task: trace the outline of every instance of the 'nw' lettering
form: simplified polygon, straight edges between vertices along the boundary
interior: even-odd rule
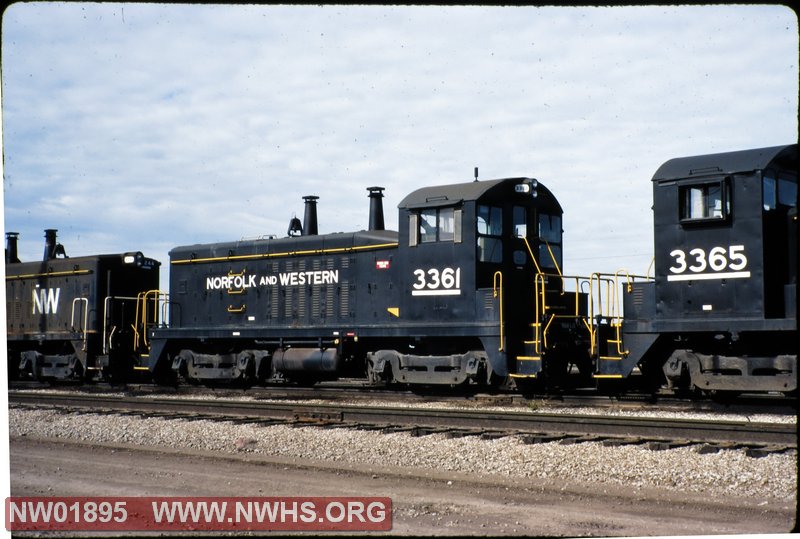
[[[57,311],[60,293],[60,288],[51,289],[33,290],[33,314],[56,314]]]

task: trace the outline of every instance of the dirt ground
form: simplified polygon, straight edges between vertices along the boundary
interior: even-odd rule
[[[417,469],[361,469],[323,462],[296,462],[246,453],[232,454],[181,451],[117,445],[89,446],[74,442],[14,438],[10,439],[11,496],[389,496],[393,502],[393,535],[630,536],[783,533],[795,528],[795,504],[763,505],[746,499],[729,497],[718,499],[658,490],[651,491],[616,488],[598,483],[594,485],[560,484],[556,482],[491,477],[477,478]]]

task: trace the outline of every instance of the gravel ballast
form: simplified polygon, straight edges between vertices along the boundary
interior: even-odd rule
[[[10,437],[57,438],[93,443],[130,444],[143,447],[158,446],[230,453],[249,453],[314,461],[448,471],[485,476],[528,477],[554,481],[625,485],[632,489],[657,488],[719,496],[742,496],[752,498],[756,505],[795,501],[797,488],[797,450],[753,458],[740,449],[722,450],[717,453],[701,454],[693,446],[655,451],[636,445],[607,447],[595,442],[567,445],[556,443],[526,444],[515,437],[486,440],[470,437],[449,439],[440,434],[416,437],[406,433],[382,433],[341,428],[325,429],[315,427],[265,426],[197,420],[142,418],[136,416],[74,413],[12,407],[9,411]]]

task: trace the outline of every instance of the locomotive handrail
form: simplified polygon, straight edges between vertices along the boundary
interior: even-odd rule
[[[110,333],[108,332],[109,302],[114,299],[131,300],[138,299],[133,297],[110,296],[106,296],[104,301],[103,322],[103,330],[102,351],[105,356],[108,352],[108,348],[110,344],[111,338],[116,329],[116,325],[112,328]]]
[[[535,314],[534,322],[532,325],[534,329],[534,339],[532,343],[537,354],[541,354],[541,347],[543,334],[540,338],[541,322],[541,315],[546,311],[546,306],[544,274],[538,271],[534,278],[535,290],[534,294]],[[540,281],[542,286],[541,293],[540,292]],[[541,313],[540,310],[540,304],[541,306]]]
[[[83,339],[82,350],[87,350],[88,332],[88,322],[89,302],[87,298],[80,297],[82,298],[74,298],[72,302],[72,308],[70,325],[74,331],[75,327],[74,325],[75,319],[75,306],[76,302],[82,302],[85,304],[84,315],[84,322],[82,327]]]
[[[526,236],[522,236],[522,240],[523,239],[532,260],[536,268],[537,274],[541,274],[542,272],[540,267],[532,251],[532,249],[528,240]]]
[[[168,326],[168,319],[169,321],[168,314],[169,316],[168,310],[171,303],[167,294],[161,304],[162,311],[161,314],[161,326],[164,327]]]
[[[245,288],[243,287],[238,289],[228,288],[227,291],[228,295],[240,295],[245,293]],[[244,268],[241,272],[234,272],[233,270],[229,270],[227,274],[228,277],[243,277],[248,269]]]
[[[112,334],[116,331],[116,326],[113,327],[109,333],[108,328],[110,302],[114,300],[125,300],[138,301],[139,297],[125,296],[106,296],[104,302],[103,325],[103,338],[102,347],[103,355],[107,354],[110,346]],[[138,332],[136,329],[135,324],[131,324],[134,331],[135,338],[135,342],[138,342]]]
[[[620,282],[620,277],[625,276],[625,285],[628,293],[632,292],[633,284],[637,279],[651,281],[649,275],[645,276],[630,274],[626,269],[619,269],[614,274],[597,272],[592,274],[590,281],[590,290],[594,290],[594,282],[597,281],[599,301],[599,317],[607,319],[610,326],[614,328],[616,338],[607,342],[616,344],[618,356],[624,357],[630,354],[630,350],[624,350],[622,346],[622,324],[624,320],[624,314],[621,307]],[[600,281],[606,282],[606,308],[603,309],[601,288]],[[590,298],[591,320],[595,322],[594,301]],[[596,329],[591,331],[591,349],[594,350],[595,343]],[[599,325],[600,320],[597,320],[595,325]]]
[[[590,289],[589,304],[589,314],[587,326],[590,328],[590,350],[593,354],[596,348],[599,357],[599,346],[597,342],[597,332],[600,324],[600,320],[595,318],[595,299],[594,294],[596,281],[597,285],[597,300],[598,312],[597,316],[601,318],[605,316],[604,314],[602,290],[601,286],[601,281],[607,281],[600,272],[594,272],[589,278]]]
[[[141,320],[144,336],[142,344],[149,349],[149,344],[147,334],[148,319],[147,312],[147,302],[150,296],[152,296],[153,306],[153,324],[158,324],[159,314],[159,304],[167,301],[168,293],[158,289],[154,289],[144,292],[140,292],[137,297],[136,312],[135,320],[137,323]],[[135,348],[139,348],[139,341],[140,335],[139,331],[134,328],[135,334],[135,340],[134,344]],[[140,304],[141,306],[141,315],[140,312]]]
[[[493,298],[498,296],[497,288],[498,289],[497,284],[499,276],[499,311],[500,333],[500,343],[498,351],[504,351],[504,324],[503,301],[503,276],[501,271],[496,271],[493,276]]]
[[[559,277],[563,276],[557,261],[550,245],[545,239],[544,242],[547,247],[549,253],[553,262],[555,268]],[[562,291],[563,293],[563,289],[562,287]]]

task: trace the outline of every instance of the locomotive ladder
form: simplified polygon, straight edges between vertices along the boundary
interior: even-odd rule
[[[168,318],[169,296],[167,292],[155,289],[144,292],[140,292],[137,297],[135,323],[132,325],[135,336],[134,341],[134,350],[145,350],[144,356],[149,355],[150,345],[148,338],[149,329],[156,326],[165,324]]]
[[[623,349],[622,334],[622,325],[623,321],[621,305],[619,277],[624,273],[626,277],[627,292],[631,292],[632,278],[626,271],[620,270],[615,273],[611,279],[611,274],[593,273],[589,279],[589,313],[588,320],[584,322],[589,330],[591,355],[596,358],[594,378],[599,379],[618,379],[624,376],[620,373],[619,362],[629,355],[628,351]]]
[[[527,238],[523,238],[536,269],[534,277],[534,321],[530,324],[533,334],[532,340],[524,340],[524,345],[533,346],[533,356],[517,356],[518,366],[520,361],[538,361],[540,365],[537,373],[541,371],[541,360],[544,353],[549,349],[548,334],[555,322],[566,319],[578,320],[587,331],[589,340],[589,355],[594,359],[595,365],[593,377],[597,379],[613,379],[622,378],[620,363],[629,355],[629,351],[624,348],[622,336],[623,315],[621,305],[620,281],[623,277],[628,294],[632,289],[632,285],[637,276],[631,275],[626,271],[620,270],[613,274],[595,273],[588,277],[563,275],[548,243],[547,245],[556,273],[544,273],[536,260]],[[555,306],[549,304],[547,298],[547,285],[549,277],[558,278],[561,283],[561,296],[567,295],[566,282],[574,282],[574,308],[569,308],[564,312],[565,304],[559,305],[561,312],[556,312]],[[587,294],[588,305],[585,313],[581,313],[581,293]]]
[[[104,303],[104,309],[102,339],[102,355],[108,355],[112,348],[112,343],[119,332],[127,330],[131,331],[133,335],[132,344],[132,350],[135,355],[140,353],[145,358],[149,352],[148,329],[164,323],[167,319],[168,293],[158,290],[152,290],[145,292],[140,292],[136,297],[128,296],[106,296]],[[112,323],[112,312],[117,304],[124,304],[124,302],[135,302],[135,315],[130,327],[121,328]],[[148,370],[148,367],[134,366],[134,370]]]

